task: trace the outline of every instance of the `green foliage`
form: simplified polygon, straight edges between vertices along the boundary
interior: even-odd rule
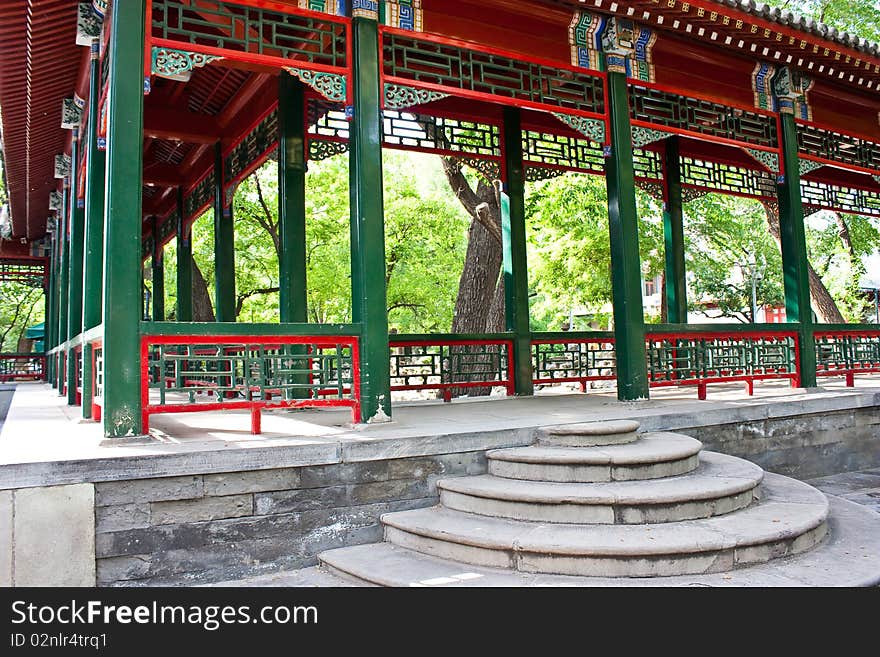
[[[389,326],[403,333],[448,331],[451,327],[459,281],[465,257],[470,218],[453,195],[446,182],[438,157],[386,151],[383,157],[385,176],[386,258],[388,292]]]
[[[558,330],[567,323],[571,310],[589,309],[596,324],[606,326],[610,317],[611,287],[611,266],[606,183],[603,177],[567,173],[556,178],[527,185],[526,203],[531,301],[531,322],[534,330]],[[645,277],[653,277],[663,268],[662,211],[655,200],[639,194],[639,212],[644,219],[640,222],[640,256]]]
[[[880,41],[880,5],[874,0],[789,0],[781,5],[791,11],[824,23],[839,30],[848,32],[871,41]]]
[[[821,212],[809,218],[806,225],[807,246],[810,260],[837,303],[839,309],[848,322],[861,322],[873,315],[874,305],[865,295],[859,293],[860,282],[867,273],[862,259],[875,252],[880,241],[880,223],[877,219],[858,215],[840,215],[848,230],[854,253],[854,259],[841,238],[841,232],[836,215],[832,212]]]
[[[390,327],[400,332],[438,332],[450,329],[458,282],[467,244],[467,232],[470,219],[446,185],[439,159],[435,156],[388,151],[384,152],[387,285]],[[317,323],[346,322],[351,320],[349,181],[347,155],[310,163],[307,178],[306,217],[306,244],[309,320]],[[277,253],[270,232],[277,232],[278,212],[277,164],[270,161],[240,184],[234,199],[235,228],[236,284],[238,297],[244,297],[239,321],[278,321],[278,292],[265,292],[278,286]],[[193,229],[193,254],[213,293],[213,216],[210,210],[197,220]],[[165,288],[173,290],[173,278]]]
[[[751,279],[748,264],[754,262],[763,275],[756,282],[757,306],[782,304],[784,298],[781,276],[782,266],[779,248],[768,231],[766,213],[758,201],[739,197],[716,194],[710,194],[685,204],[686,268],[689,274],[689,308],[693,311],[704,306],[706,301],[714,301],[723,316],[745,321],[750,321]]]
[[[41,287],[28,285],[24,283],[7,281],[0,283],[0,352],[17,352],[20,339],[24,336],[26,328],[44,320],[44,297]]]

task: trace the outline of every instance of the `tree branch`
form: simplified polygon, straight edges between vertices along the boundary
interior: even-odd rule
[[[256,172],[252,174],[255,183],[259,202],[265,216],[265,220],[259,216],[255,217],[260,224],[269,234],[272,239],[277,254],[280,259],[281,255],[281,248],[277,222],[273,220],[273,216],[265,200],[260,182]]]
[[[279,287],[275,287],[261,288],[242,293],[237,296],[236,311],[236,318],[240,314],[244,302],[249,298],[253,296],[268,294],[279,292]]]

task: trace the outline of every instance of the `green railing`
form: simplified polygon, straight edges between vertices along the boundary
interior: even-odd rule
[[[498,386],[504,387],[508,394],[513,394],[512,355],[512,343],[510,334],[489,334],[475,335],[453,334],[434,334],[430,335],[393,335],[389,338],[391,391],[439,390],[448,402],[457,390],[465,393],[465,389],[486,389]]]
[[[822,325],[814,329],[817,370],[817,376],[830,376],[841,375],[845,376],[847,386],[854,386],[854,374],[880,372],[880,327],[874,328],[842,324],[844,325]]]
[[[580,383],[582,391],[586,391],[588,382],[615,380],[616,370],[613,332],[545,332],[532,334],[532,354],[533,384],[538,385],[553,385],[566,382]]]
[[[798,333],[789,325],[766,325],[726,325],[696,328],[673,325],[650,326],[646,336],[649,384],[653,387],[698,385],[698,398],[705,399],[707,383],[744,381],[750,394],[754,380],[773,379],[789,379],[795,387],[799,385],[798,362]]]

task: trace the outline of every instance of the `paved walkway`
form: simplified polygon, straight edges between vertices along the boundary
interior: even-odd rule
[[[870,508],[880,514],[880,467],[861,471],[842,473],[824,477],[808,480],[809,483],[828,495],[835,495]]]

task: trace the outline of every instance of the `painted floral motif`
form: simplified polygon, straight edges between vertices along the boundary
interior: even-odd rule
[[[76,44],[82,46],[90,46],[93,40],[98,39],[101,34],[103,15],[98,13],[91,2],[85,2],[78,5]]]
[[[388,109],[404,109],[445,98],[451,94],[415,88],[403,85],[391,84],[386,84],[384,90],[385,107]]]
[[[779,172],[779,158],[778,153],[753,149],[745,149],[752,157],[772,172]]]
[[[605,122],[599,119],[570,115],[562,113],[553,113],[557,118],[573,129],[587,137],[591,141],[602,144],[606,139],[606,129]]]
[[[290,67],[285,67],[286,71],[297,77],[328,100],[335,102],[343,102],[347,96],[347,81],[345,76],[331,73],[314,71]]]
[[[74,129],[79,127],[81,123],[85,101],[77,95],[75,93],[73,97],[63,99],[62,104],[62,114],[61,127],[64,129]]]
[[[70,175],[71,165],[71,156],[64,154],[59,154],[55,156],[54,163],[54,178],[59,179],[65,178]]]
[[[309,160],[316,161],[324,160],[336,155],[348,152],[349,148],[347,143],[341,142],[318,140],[309,140]]]
[[[633,126],[631,130],[633,147],[637,149],[652,143],[666,139],[670,134],[654,129],[646,128],[639,126]]]
[[[153,47],[152,52],[152,63],[151,70],[153,74],[162,77],[182,81],[188,81],[191,75],[192,70],[206,65],[212,62],[223,58],[219,56],[208,55],[166,48]]]

